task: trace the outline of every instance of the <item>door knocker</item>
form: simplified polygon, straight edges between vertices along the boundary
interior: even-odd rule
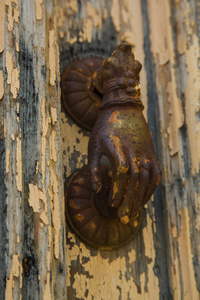
[[[123,43],[119,45],[109,58],[103,61],[99,58],[92,58],[78,61],[68,68],[62,78],[62,102],[68,113],[78,124],[91,131],[88,149],[88,165],[73,175],[69,181],[65,192],[66,218],[67,222],[74,232],[85,242],[99,249],[111,249],[116,248],[128,242],[136,233],[141,224],[142,216],[142,208],[149,200],[161,180],[162,173],[156,158],[148,126],[142,113],[144,107],[141,99],[141,91],[139,79],[139,73],[142,67],[140,63],[135,59],[130,44]],[[106,166],[101,164],[101,156],[107,156],[110,165]]]

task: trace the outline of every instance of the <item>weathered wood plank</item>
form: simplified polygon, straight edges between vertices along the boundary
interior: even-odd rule
[[[1,32],[5,32],[5,43],[1,41],[0,68],[3,74],[4,86],[4,94],[1,90],[1,143],[2,149],[1,162],[2,166],[1,171],[1,215],[1,249],[3,253],[1,260],[2,271],[1,276],[1,299],[61,299],[66,298],[65,293],[65,236],[63,200],[63,183],[61,154],[60,125],[59,57],[56,36],[55,1],[47,1],[45,5],[42,1],[33,1],[7,0],[1,3],[1,15],[5,14],[4,23],[1,19]]]
[[[68,299],[166,299],[170,299],[165,253],[164,235],[161,199],[158,191],[155,201],[151,201],[144,210],[144,215],[142,227],[135,239],[127,245],[117,250],[110,251],[97,251],[86,246],[77,239],[74,235],[68,230],[67,245]],[[145,53],[143,47],[144,20],[146,17],[138,1],[112,2],[104,1],[67,1],[58,1],[58,23],[59,44],[61,55],[61,74],[68,65],[75,59],[96,54],[105,56],[110,54],[113,49],[122,39],[133,44],[136,57],[144,66],[141,80],[143,95],[143,101],[146,106],[145,114],[147,115],[147,77],[146,72],[150,72],[149,65],[145,63]],[[73,123],[64,111],[61,115],[62,120],[61,127],[62,131],[64,175],[66,179],[73,173],[87,163],[87,146],[89,133],[81,129]],[[87,30],[82,24],[86,24],[92,30]],[[154,104],[152,98],[149,102],[149,106]],[[156,117],[150,115],[151,122]]]
[[[197,7],[197,1],[148,1],[150,36],[150,48],[154,67],[153,72],[155,79],[155,91],[157,95],[157,99],[155,106],[159,108],[157,117],[160,123],[158,127],[160,131],[161,144],[160,151],[164,173],[164,191],[163,195],[166,245],[167,249],[167,258],[170,287],[170,291],[174,299],[200,299],[200,291],[199,278],[200,274],[199,259],[200,242],[199,237],[199,161],[199,121],[198,117],[199,109],[199,71],[198,67],[199,53],[199,45]]]

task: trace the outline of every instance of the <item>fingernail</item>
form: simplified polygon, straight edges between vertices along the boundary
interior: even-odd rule
[[[94,183],[91,185],[91,189],[95,192],[98,193],[100,191],[101,187],[98,183]]]

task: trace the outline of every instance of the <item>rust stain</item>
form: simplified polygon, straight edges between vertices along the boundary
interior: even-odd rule
[[[121,124],[123,122],[121,120],[117,120],[117,116],[119,113],[119,111],[116,111],[112,113],[110,117],[109,122],[110,124],[117,123]]]
[[[156,185],[158,186],[162,178],[161,174],[160,176],[159,174],[156,181]]]
[[[81,187],[73,185],[73,189],[78,193],[82,192],[81,191]]]
[[[111,133],[110,137],[113,141],[116,149],[119,155],[119,157],[122,163],[125,163],[125,158],[124,154],[120,151],[119,143],[120,141],[119,137],[115,136],[114,137]],[[122,166],[121,165],[122,171],[120,168],[120,172],[124,172],[125,173],[127,172],[127,168]]]
[[[135,156],[132,160],[133,163],[135,168],[135,173],[139,173],[138,162],[136,157]]]
[[[93,230],[94,228],[95,230],[96,226],[92,221],[91,226]]]
[[[138,225],[138,221],[136,220],[134,220],[133,225],[135,227],[139,226]]]
[[[139,181],[137,181],[136,184],[135,191],[138,191],[139,183]]]
[[[77,214],[75,218],[78,219],[76,220],[80,222],[84,220],[84,215],[82,214]]]
[[[73,200],[70,200],[69,204],[70,206],[71,207],[75,209],[77,208],[77,207],[74,202]]]
[[[126,214],[126,216],[121,217],[120,222],[123,224],[128,224],[129,222],[129,218]]]
[[[113,198],[112,196],[113,200],[118,192],[118,186],[116,182],[114,182],[113,189]]]

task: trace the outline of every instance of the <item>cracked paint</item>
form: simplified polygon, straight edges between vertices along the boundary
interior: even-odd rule
[[[6,149],[6,173],[8,174],[9,173],[10,163],[10,150],[8,149]]]
[[[49,31],[49,62],[50,78],[50,85],[54,86],[55,85],[56,75],[56,65],[55,48],[55,31],[54,29]]]
[[[12,266],[9,275],[7,276],[6,285],[6,289],[5,300],[9,300],[14,299],[15,293],[14,295],[15,284],[17,284],[18,283],[16,279],[19,278],[20,284],[21,286],[22,282],[22,274],[23,270],[22,265],[20,262],[19,258],[19,254],[14,254],[12,257]]]
[[[13,30],[14,22],[18,23],[19,15],[18,1],[16,0],[5,0],[6,7],[7,5],[8,7],[8,11],[7,15],[8,21],[8,30],[11,31]]]
[[[36,20],[42,20],[43,8],[42,9],[43,0],[37,0],[36,3]]]
[[[103,258],[101,251],[97,251],[95,256],[91,255],[90,250],[81,242],[79,247],[73,234],[69,232],[68,235],[70,242],[74,246],[68,246],[67,256],[68,266],[68,279],[67,284],[69,287],[72,283],[72,287],[76,292],[76,298],[85,299],[85,294],[87,291],[87,299],[117,299],[121,296],[121,299],[132,299],[130,295],[136,295],[137,300],[148,299],[159,299],[159,286],[158,279],[154,274],[155,253],[153,241],[153,235],[151,230],[152,222],[149,216],[147,216],[147,226],[143,230],[145,245],[145,254],[149,259],[148,270],[147,274],[143,273],[140,274],[140,293],[138,293],[138,288],[134,281],[134,280],[130,273],[130,278],[127,279],[126,258],[125,256],[117,257],[114,260],[110,261],[109,257]],[[73,263],[79,261],[82,265],[84,272],[81,274],[77,272],[74,275],[74,280],[70,279],[70,267]],[[136,261],[136,253],[135,249],[130,249],[128,252],[128,261],[129,265]],[[148,287],[147,289],[146,275],[148,279]],[[121,291],[117,288],[120,287]]]
[[[13,65],[13,61],[12,56],[8,50],[6,53],[6,66],[8,75],[7,80],[7,84],[10,84],[11,86],[11,91],[13,95],[13,98],[16,99],[17,97],[20,86],[19,76],[20,74],[20,70],[18,68],[14,68]]]
[[[16,138],[17,144],[16,167],[16,182],[18,191],[22,191],[22,152],[21,137],[21,133],[20,136]]]
[[[0,71],[0,100],[3,98],[4,94],[4,82],[3,71]]]
[[[5,0],[1,0],[0,3],[0,29],[1,27],[0,34],[0,52],[1,54],[4,50],[5,34],[5,27],[4,29],[5,23]],[[0,100],[1,98],[1,91],[0,93]],[[1,90],[1,84],[0,86],[0,92]]]

